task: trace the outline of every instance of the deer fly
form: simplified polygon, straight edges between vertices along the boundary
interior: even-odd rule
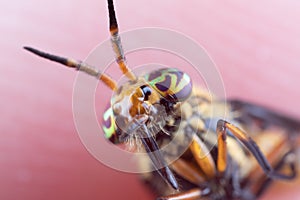
[[[118,25],[112,0],[108,0],[109,22],[112,46],[116,56],[115,60],[123,74],[127,77],[128,81],[121,86],[108,76],[87,63],[46,53],[30,47],[23,47],[27,50],[39,56],[86,73],[99,79],[115,93],[109,108],[104,114],[103,127],[105,137],[115,144],[125,143],[129,141],[139,141],[143,149],[149,156],[149,161],[140,161],[144,167],[152,168],[152,172],[143,175],[144,179],[161,195],[158,199],[209,199],[213,200],[224,199],[255,199],[263,193],[273,180],[290,180],[296,178],[296,160],[297,134],[300,129],[300,122],[291,118],[284,116],[260,106],[237,100],[222,100],[212,101],[210,95],[203,89],[192,84],[192,80],[188,74],[175,68],[163,68],[149,72],[142,76],[138,76],[131,71],[127,64],[125,55],[122,48]],[[212,117],[206,111],[215,106],[223,106],[230,114],[226,120]],[[188,145],[182,155],[168,166],[167,160],[183,145]],[[181,136],[177,143],[164,154],[159,150],[174,138],[177,133]],[[203,137],[205,132],[211,133],[209,137]],[[211,123],[216,125],[209,127]]]

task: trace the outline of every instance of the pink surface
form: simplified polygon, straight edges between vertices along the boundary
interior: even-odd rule
[[[136,199],[153,199],[154,197],[139,181],[136,175],[117,172],[104,166],[94,159],[84,148],[76,132],[72,117],[72,87],[76,74],[49,62],[36,58],[21,49],[23,45],[30,45],[63,55],[67,55],[77,58],[85,58],[90,50],[100,42],[108,38],[106,4],[104,0],[85,1],[57,0],[47,1],[27,0],[29,1],[14,0],[1,3],[1,62],[0,85],[1,95],[0,108],[2,117],[0,123],[0,199]],[[296,117],[300,118],[299,108],[300,42],[300,2],[291,0],[283,1],[275,0],[263,1],[255,3],[250,1],[197,1],[157,0],[150,1],[132,0],[115,2],[121,30],[128,30],[140,27],[160,27],[177,30],[189,36],[205,47],[217,65],[224,80],[227,96],[237,97],[262,104]],[[299,182],[287,185],[277,184],[261,199],[298,199],[299,194]],[[140,63],[148,59],[141,57],[135,62]]]

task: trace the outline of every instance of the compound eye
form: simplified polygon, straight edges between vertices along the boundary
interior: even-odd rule
[[[149,96],[150,96],[152,92],[150,87],[146,85],[144,85],[140,87],[144,95],[144,101],[148,101],[149,100]]]
[[[162,96],[172,103],[181,102],[185,101],[190,95],[192,91],[192,83],[191,79],[188,74],[185,73],[175,68],[163,68],[165,69],[160,69],[152,72],[146,76],[146,79],[150,86]]]

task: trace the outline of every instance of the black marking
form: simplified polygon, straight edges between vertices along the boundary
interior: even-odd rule
[[[118,29],[118,26],[115,12],[114,7],[113,0],[109,0],[106,2],[108,2],[109,18],[109,22],[110,30],[114,29]]]
[[[167,113],[170,114],[172,111],[173,113],[174,107],[174,103],[176,102],[170,101],[168,100],[170,99],[161,98],[159,103],[165,107]]]
[[[276,165],[274,168],[274,170],[278,172],[279,171],[284,167],[287,165],[289,165],[289,167],[291,171],[291,176],[290,174],[291,179],[296,178],[297,174],[297,170],[294,162],[288,164],[287,162],[286,161],[287,157],[291,154],[294,154],[294,151],[292,150],[288,152],[283,156],[283,157]],[[267,178],[261,185],[261,186],[258,191],[257,190],[256,196],[261,196],[270,185],[271,184],[273,180],[271,178]]]
[[[144,85],[140,87],[142,89],[144,96],[144,100],[147,101],[149,100],[149,96],[150,96],[152,92],[150,87],[146,85]]]
[[[145,148],[145,149],[153,163],[153,164],[157,171],[161,176],[164,179],[175,189],[177,190],[179,187],[177,182],[172,172],[166,164],[164,159],[154,138],[149,134],[147,130],[145,130],[146,136],[148,137],[141,137],[142,142]]]
[[[47,59],[61,64],[69,66],[68,65],[68,59],[63,57],[58,56],[44,52],[31,47],[26,47],[25,45],[24,49],[30,52],[39,56]],[[77,66],[73,66],[71,67],[75,67]]]
[[[171,85],[171,78],[168,74],[166,77],[165,75],[165,80],[161,82],[155,83],[156,88],[160,91],[164,92],[168,91]]]
[[[157,78],[158,77],[160,77],[162,75],[161,70],[157,70],[149,74],[148,82],[149,80],[149,82]]]

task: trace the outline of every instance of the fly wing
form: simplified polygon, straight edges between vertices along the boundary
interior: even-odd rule
[[[293,132],[299,132],[300,134],[300,119],[295,119],[291,117],[286,116],[277,112],[262,106],[254,104],[239,100],[232,99],[227,101],[231,107],[231,110],[239,112],[239,117],[235,120],[237,120],[245,124],[248,124],[252,122],[257,124],[263,129],[273,125],[278,126],[284,129],[289,130]]]

